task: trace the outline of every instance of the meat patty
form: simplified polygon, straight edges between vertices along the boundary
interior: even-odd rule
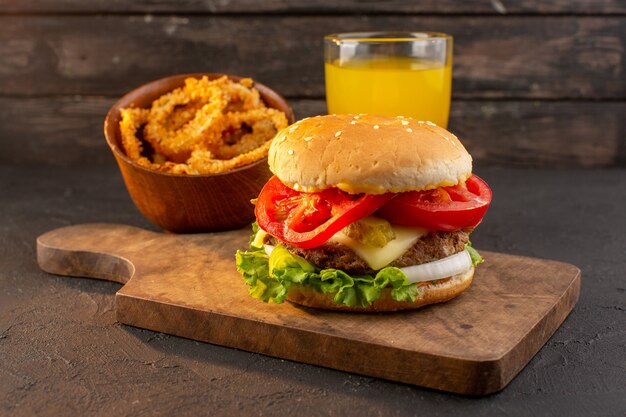
[[[465,245],[469,240],[469,234],[462,230],[452,232],[434,231],[422,237],[401,256],[391,263],[390,266],[403,267],[430,262],[449,256],[464,250]],[[321,269],[334,268],[358,274],[365,274],[374,272],[365,261],[347,246],[337,242],[328,242],[321,246],[310,249],[302,249],[288,244],[270,236],[270,243],[275,246],[278,242],[292,253],[304,258]]]

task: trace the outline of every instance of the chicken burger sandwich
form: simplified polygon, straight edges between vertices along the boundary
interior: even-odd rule
[[[475,266],[483,260],[470,245],[469,234],[481,221],[491,201],[492,193],[487,184],[472,173],[472,159],[457,137],[434,123],[406,118],[360,115],[328,115],[301,120],[278,133],[269,150],[269,166],[274,175],[265,186],[256,201],[256,221],[249,251],[239,251],[236,255],[237,268],[249,288],[250,295],[263,301],[281,303],[285,300],[311,307],[341,310],[373,312],[413,309],[424,305],[446,301],[460,295],[472,282]]]

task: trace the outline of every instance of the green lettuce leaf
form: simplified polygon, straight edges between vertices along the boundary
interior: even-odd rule
[[[393,267],[387,267],[377,272],[375,276],[368,275],[352,276],[343,271],[335,269],[328,269],[320,270],[303,258],[292,254],[282,246],[276,246],[269,257],[263,249],[252,246],[250,251],[236,251],[236,261],[237,269],[242,275],[244,280],[249,287],[249,294],[265,302],[283,303],[291,286],[296,285],[308,286],[322,293],[335,293],[334,299],[336,303],[352,307],[366,307],[379,298],[384,287],[391,287],[391,295],[394,300],[413,302],[419,294],[419,290],[416,284],[409,283],[407,277],[400,269]]]
[[[237,270],[241,273],[244,280],[249,287],[248,291],[251,296],[259,299],[265,302],[272,301],[282,303],[287,294],[287,288],[285,288],[277,281],[270,278],[268,268],[268,257],[263,250],[254,250],[247,252],[236,251],[236,260]]]
[[[470,256],[473,266],[476,266],[484,262],[484,260],[481,256],[472,246],[471,242],[468,242],[465,246],[465,250],[467,250]]]
[[[253,246],[253,243],[258,232],[260,228],[258,225],[257,221],[253,222],[251,226],[253,232],[249,239],[249,244],[252,248],[257,249],[261,249],[263,248],[258,248]]]
[[[407,277],[400,269],[393,267],[386,267],[377,272],[375,276],[369,275],[352,276],[343,271],[335,269],[320,270],[303,258],[293,254],[281,246],[276,246],[269,257],[262,248],[250,245],[250,251],[237,251],[236,256],[237,269],[249,287],[248,291],[251,296],[265,302],[283,303],[292,284],[310,287],[319,292],[335,294],[334,299],[336,303],[352,307],[367,307],[380,297],[383,289],[387,287],[391,289],[391,297],[397,301],[414,302],[419,294],[419,289],[416,284],[409,283]],[[485,262],[469,241],[465,248],[469,253],[474,266]],[[253,225],[253,234],[250,240],[251,244],[259,228],[255,221]]]
[[[276,246],[273,251],[269,259],[268,267],[269,271],[269,275],[279,281],[294,283],[303,283],[310,275],[315,273],[315,269],[312,264],[300,257],[292,255],[288,250],[280,246]]]

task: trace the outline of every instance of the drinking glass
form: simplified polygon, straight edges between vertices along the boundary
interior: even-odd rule
[[[361,32],[332,34],[324,37],[325,78],[328,114],[356,114],[361,113],[377,115],[402,116],[431,121],[443,127],[447,127],[450,106],[452,62],[452,36],[443,33],[427,32]]]

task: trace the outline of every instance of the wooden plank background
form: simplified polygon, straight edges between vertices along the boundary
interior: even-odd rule
[[[113,163],[101,134],[104,114],[118,96],[144,82],[171,74],[200,71],[232,73],[251,76],[285,94],[300,117],[325,112],[321,37],[330,32],[364,30],[434,30],[449,32],[455,37],[453,99],[450,127],[466,143],[478,165],[559,166],[626,166],[626,60],[626,4],[623,0],[569,1],[515,1],[494,0],[401,2],[397,1],[310,1],[282,0],[254,1],[162,0],[158,1],[0,0],[0,163],[68,165]]]

